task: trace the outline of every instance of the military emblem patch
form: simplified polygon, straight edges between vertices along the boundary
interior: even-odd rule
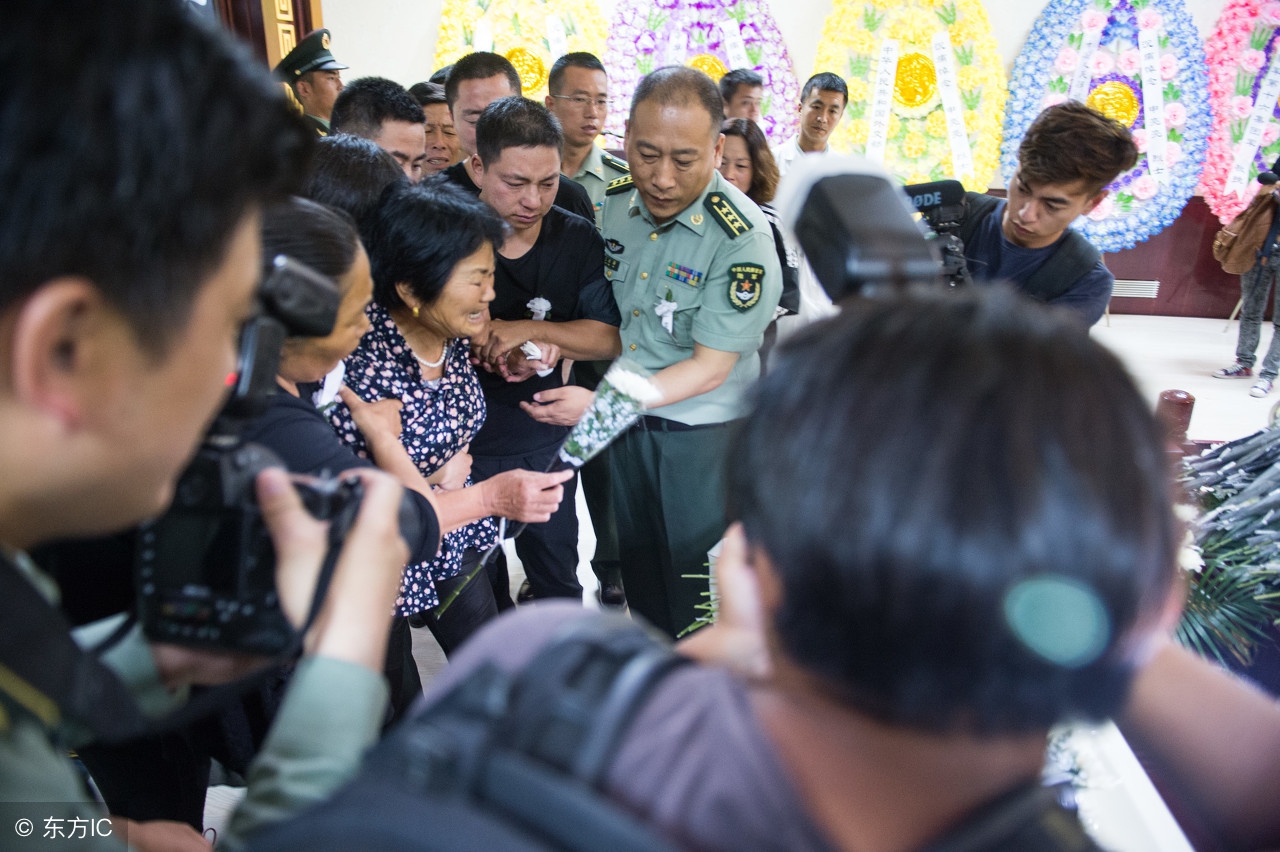
[[[608,196],[629,192],[633,186],[633,180],[632,175],[628,174],[607,183],[605,193]]]
[[[744,312],[755,306],[760,300],[762,293],[762,286],[765,270],[762,266],[754,264],[735,264],[730,267],[729,286],[729,300],[731,305],[740,312]]]
[[[732,239],[751,230],[752,226],[745,216],[735,207],[723,193],[714,192],[707,195],[704,201],[704,205],[711,214],[713,218]]]
[[[605,247],[610,253],[617,254],[624,253],[625,246],[615,239],[610,238],[605,240]]]
[[[699,285],[703,276],[702,272],[670,262],[667,266],[666,271],[666,277],[676,280],[694,287]]]

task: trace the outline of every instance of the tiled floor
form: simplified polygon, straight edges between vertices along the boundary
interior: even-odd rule
[[[1233,364],[1238,323],[1212,319],[1121,315],[1105,319],[1093,328],[1092,335],[1121,357],[1153,406],[1162,390],[1181,389],[1197,398],[1188,435],[1193,440],[1225,441],[1251,434],[1266,425],[1271,409],[1280,399],[1280,389],[1265,398],[1255,399],[1248,395],[1252,380],[1224,380],[1212,378],[1212,371]],[[1273,327],[1266,323],[1259,348],[1259,359],[1267,351]]]

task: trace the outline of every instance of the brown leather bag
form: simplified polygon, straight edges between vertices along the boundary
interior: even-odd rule
[[[1270,187],[1260,190],[1248,206],[1229,223],[1218,231],[1213,241],[1213,256],[1221,265],[1225,272],[1232,274],[1243,274],[1253,267],[1257,261],[1257,257],[1271,228],[1280,202]]]

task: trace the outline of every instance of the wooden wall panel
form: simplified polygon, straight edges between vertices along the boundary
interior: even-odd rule
[[[1160,284],[1158,298],[1113,298],[1111,308],[1112,313],[1177,316],[1227,318],[1240,297],[1239,276],[1226,274],[1213,258],[1211,250],[1213,237],[1221,225],[1200,196],[1193,196],[1176,221],[1159,234],[1131,249],[1103,255],[1106,264],[1117,278],[1158,280]]]
[[[268,67],[274,67],[303,36],[323,26],[319,0],[214,0],[216,9],[225,26],[249,44],[256,56]]]

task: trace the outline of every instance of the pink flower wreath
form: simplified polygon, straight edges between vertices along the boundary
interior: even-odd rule
[[[1238,143],[1243,136],[1265,69],[1278,48],[1277,29],[1280,24],[1280,3],[1275,0],[1228,0],[1212,33],[1205,43],[1209,74],[1209,91],[1214,117],[1204,169],[1197,189],[1216,216],[1225,224],[1248,205],[1259,185],[1251,179],[1258,172],[1269,168],[1280,155],[1280,109],[1273,108],[1272,120],[1264,133],[1261,146],[1253,155],[1253,163],[1243,197],[1225,191]]]

